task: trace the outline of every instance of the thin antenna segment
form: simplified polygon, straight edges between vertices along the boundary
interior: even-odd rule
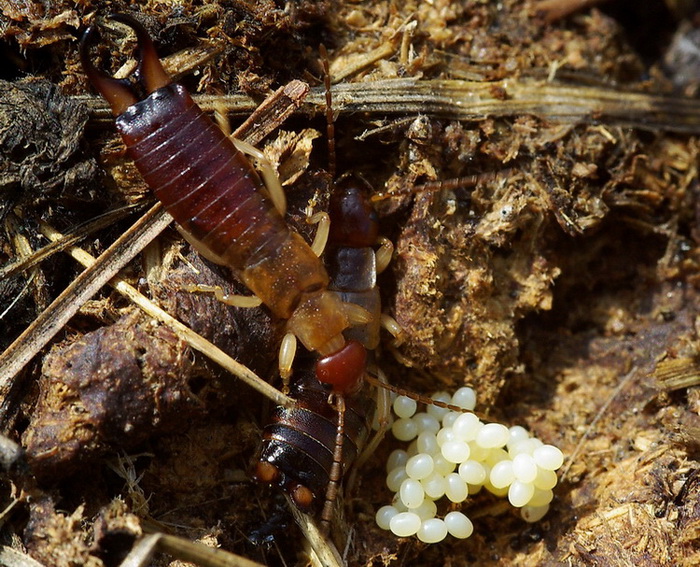
[[[331,80],[329,67],[328,54],[325,47],[322,43],[319,47],[323,68],[326,105],[327,136],[328,142],[328,166],[331,179],[335,179],[336,175],[336,151],[335,134],[334,119],[332,107]]]

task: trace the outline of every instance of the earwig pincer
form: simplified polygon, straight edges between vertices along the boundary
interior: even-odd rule
[[[344,338],[342,332],[350,326],[369,319],[364,311],[344,302],[328,288],[328,274],[314,250],[284,221],[284,195],[278,183],[270,183],[271,175],[264,175],[266,186],[243,152],[260,155],[257,150],[227,136],[196,104],[183,86],[172,82],[164,70],[147,31],[133,18],[120,14],[109,17],[126,25],[136,33],[139,48],[138,67],[131,79],[117,79],[96,68],[90,60],[89,49],[98,36],[95,25],[86,30],[81,43],[81,60],[89,80],[109,103],[116,120],[116,126],[136,167],[189,241],[207,258],[232,269],[255,295],[278,317],[285,320],[288,336],[298,338],[308,350],[316,352],[337,377],[350,382],[359,380],[364,369],[364,352],[357,344]],[[280,359],[280,373],[286,378],[290,375],[294,349],[285,348]]]
[[[132,79],[116,79],[97,69],[90,61],[88,50],[98,34],[95,27],[88,28],[81,43],[81,58],[88,78],[110,105],[130,157],[149,186],[175,220],[186,238],[207,258],[232,269],[272,313],[286,321],[287,331],[318,356],[313,370],[301,371],[291,386],[290,396],[297,402],[293,408],[277,408],[273,423],[265,428],[263,452],[254,474],[260,481],[281,486],[300,509],[313,513],[323,506],[322,519],[328,525],[335,496],[344,473],[365,446],[375,405],[374,398],[361,391],[369,352],[377,346],[380,314],[374,246],[378,232],[375,213],[355,181],[346,178],[332,199],[330,245],[331,277],[316,253],[283,219],[284,197],[280,186],[263,173],[267,187],[243,152],[255,154],[256,150],[226,136],[201,110],[182,86],[172,83],[162,67],[147,31],[137,22],[124,14],[110,17],[135,31],[139,46],[138,67]],[[286,354],[280,362],[281,375],[288,377],[292,362]]]

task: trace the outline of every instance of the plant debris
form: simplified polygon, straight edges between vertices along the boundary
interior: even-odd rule
[[[144,23],[170,64],[198,66],[177,70],[181,80],[209,109],[219,104],[235,115],[250,112],[266,94],[296,78],[312,85],[302,110],[260,144],[279,159],[288,184],[291,221],[307,235],[303,212],[310,198],[319,211],[327,201],[324,97],[317,45],[329,48],[334,85],[339,172],[358,172],[376,188],[382,231],[397,246],[393,263],[378,279],[385,308],[405,329],[402,345],[384,339],[377,361],[394,385],[422,393],[468,385],[477,390],[480,410],[507,424],[522,424],[545,442],[560,447],[568,459],[548,517],[529,526],[481,493],[464,504],[476,527],[471,539],[431,546],[389,535],[374,524],[374,512],[387,502],[384,463],[392,445],[387,439],[363,467],[356,486],[344,496],[336,532],[348,537],[348,565],[696,565],[700,557],[698,491],[700,416],[697,314],[700,252],[698,76],[691,46],[697,34],[697,15],[682,2],[469,2],[465,1],[257,2],[113,3],[59,1],[1,8],[2,52],[14,67],[0,84],[17,101],[10,110],[0,102],[0,211],[4,214],[0,261],[9,263],[44,245],[35,228],[42,219],[68,226],[102,214],[111,203],[135,203],[150,198],[103,113],[104,104],[89,91],[76,54],[79,34],[95,17],[124,9]],[[116,565],[154,521],[180,535],[271,565],[294,564],[306,547],[279,494],[253,484],[246,475],[269,408],[260,394],[237,384],[204,357],[187,349],[175,335],[105,290],[78,311],[47,348],[22,370],[28,382],[16,417],[2,426],[4,435],[25,445],[31,473],[20,467],[0,484],[3,507],[15,502],[1,529],[15,550],[51,565]],[[266,378],[274,373],[280,329],[263,309],[233,310],[205,295],[182,292],[188,283],[215,283],[240,294],[244,290],[208,266],[169,230],[121,275],[176,317]],[[52,299],[79,271],[66,259],[54,258],[0,283],[0,319],[8,345],[39,306],[37,293],[21,292],[34,270],[41,269],[42,287]],[[110,73],[129,63],[130,38],[116,34],[96,54]],[[410,193],[415,185],[477,175],[477,184]],[[83,244],[97,254],[114,242],[121,228],[107,227]],[[159,565],[177,564],[159,555]]]

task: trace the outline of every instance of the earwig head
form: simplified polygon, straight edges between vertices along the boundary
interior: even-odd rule
[[[362,379],[365,373],[367,358],[367,352],[363,345],[357,341],[351,339],[340,350],[327,356],[319,358],[315,366],[315,373],[320,382],[331,386],[334,392],[342,394],[354,394],[362,385]]]
[[[148,94],[171,83],[171,80],[163,68],[151,39],[144,27],[133,18],[124,14],[111,14],[108,18],[123,23],[134,31],[137,37],[139,51],[138,58],[138,67],[133,81],[128,78],[122,79],[117,79],[96,68],[89,57],[89,47],[99,39],[99,32],[95,25],[89,27],[84,34],[80,46],[80,55],[82,64],[88,78],[93,85],[108,102],[115,116],[121,115],[128,107],[136,103],[140,98],[138,89]]]

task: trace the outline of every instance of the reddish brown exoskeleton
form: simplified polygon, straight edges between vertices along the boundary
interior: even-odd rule
[[[380,432],[370,445],[366,446],[375,405],[373,394],[358,380],[347,380],[347,375],[337,373],[335,364],[328,364],[329,359],[320,359],[316,364],[315,379],[303,378],[294,380],[290,394],[298,402],[295,408],[276,407],[272,421],[263,431],[263,445],[256,473],[257,479],[282,487],[300,508],[307,511],[321,511],[322,528],[328,529],[340,483],[348,471],[362,456],[370,454],[382,436]],[[370,202],[371,186],[359,177],[345,175],[334,186],[329,205],[330,231],[324,255],[330,276],[329,290],[334,291],[343,302],[359,306],[370,315],[366,322],[346,329],[344,334],[349,343],[360,345],[368,354],[370,371],[384,380],[383,375],[373,363],[373,352],[379,344],[379,332],[382,321],[380,296],[375,276],[388,265],[393,249],[392,243],[379,237],[379,225],[377,215]],[[335,174],[334,130],[327,59],[323,49],[326,83],[328,134],[331,177]],[[388,395],[384,389],[380,395],[380,414],[388,415]],[[385,325],[398,335],[398,327],[394,321],[384,318]],[[377,243],[381,247],[375,252]]]
[[[263,431],[263,448],[255,474],[260,480],[280,486],[290,495],[298,507],[306,511],[318,511],[322,503],[321,519],[326,527],[330,521],[336,494],[341,480],[366,448],[366,444],[375,407],[373,392],[362,386],[362,382],[334,383],[333,369],[326,368],[322,359],[317,362],[315,375],[311,378],[302,376],[293,380],[290,395],[298,402],[295,408],[276,407],[271,423]],[[360,178],[346,177],[336,187],[330,202],[330,233],[325,255],[330,275],[329,287],[344,301],[359,305],[373,316],[366,324],[353,326],[345,331],[346,340],[355,341],[371,354],[378,347],[381,318],[380,293],[376,285],[377,256],[373,247],[378,242],[378,223],[376,214],[369,202],[369,186]],[[379,253],[381,269],[392,254]],[[388,413],[387,401],[383,400],[383,413]],[[329,396],[333,393],[333,405],[329,405]],[[374,373],[382,374],[371,364]]]
[[[94,25],[86,31],[81,44],[81,59],[88,78],[110,104],[119,131],[139,172],[178,224],[188,240],[207,258],[230,268],[276,316],[286,320],[286,330],[319,356],[313,374],[304,374],[294,384],[291,394],[298,402],[293,409],[279,408],[277,423],[283,423],[284,434],[276,434],[275,424],[266,429],[266,445],[255,475],[262,481],[278,485],[285,489],[299,508],[308,511],[317,510],[321,501],[326,503],[322,517],[329,518],[335,492],[344,472],[364,445],[374,404],[368,396],[359,393],[367,362],[367,348],[374,348],[377,340],[343,335],[353,325],[379,325],[378,296],[375,283],[374,251],[368,248],[376,239],[375,221],[358,225],[355,217],[347,218],[342,199],[332,226],[346,227],[332,230],[331,247],[337,256],[332,281],[317,254],[285,221],[275,204],[285,201],[269,183],[265,185],[243,152],[255,152],[227,136],[196,104],[183,87],[170,81],[160,62],[146,30],[130,16],[112,14],[110,18],[129,26],[136,34],[139,48],[138,67],[132,79],[115,79],[93,66],[88,52],[98,33]],[[347,271],[342,251],[358,246],[356,232],[370,231],[361,237],[360,247],[369,249],[359,255],[372,263],[361,267],[360,289],[346,289]],[[369,287],[370,303],[341,294],[362,293]],[[280,372],[292,367],[287,355]],[[345,425],[345,400],[349,409],[347,432]],[[329,454],[315,456],[317,445]],[[352,234],[352,243],[347,241],[349,229]],[[293,465],[283,460],[291,455]],[[299,435],[307,441],[294,442]],[[377,330],[367,336],[377,337]]]
[[[232,269],[255,295],[277,316],[286,320],[287,333],[297,338],[310,350],[319,353],[323,365],[331,370],[335,379],[348,383],[362,379],[366,354],[361,346],[344,338],[342,332],[353,324],[366,321],[368,315],[328,290],[329,277],[321,261],[304,239],[288,225],[274,203],[284,203],[284,198],[265,185],[242,150],[248,150],[244,144],[227,136],[195,103],[183,86],[171,82],[161,65],[152,42],[145,29],[131,17],[122,14],[109,17],[130,27],[137,35],[139,49],[138,68],[132,79],[116,79],[97,69],[90,60],[88,50],[98,34],[94,25],[86,31],[81,43],[81,59],[88,78],[109,103],[116,118],[116,125],[138,170],[186,236],[205,257]],[[288,374],[293,356],[286,354],[280,362],[281,374]]]

